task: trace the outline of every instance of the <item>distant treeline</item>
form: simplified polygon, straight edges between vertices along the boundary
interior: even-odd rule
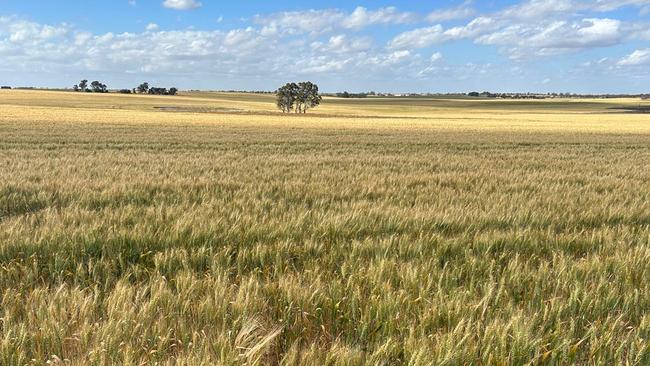
[[[562,98],[587,99],[597,99],[620,98],[637,98],[646,99],[650,98],[650,95],[644,94],[637,94],[633,95],[629,94],[588,94],[566,93],[495,93],[484,91],[486,92],[473,92],[467,93],[467,96],[472,97],[492,98],[509,99],[539,99]]]
[[[236,90],[232,89],[230,90],[217,90],[217,92],[232,93],[253,94],[274,94],[277,92],[273,91],[266,91],[258,90],[260,91],[252,90]],[[199,90],[190,90],[190,92],[203,92],[205,91]]]
[[[437,97],[460,98],[464,97],[483,98],[516,99],[547,99],[551,98],[602,99],[627,98],[640,98],[644,100],[650,100],[650,94],[589,94],[567,93],[520,93],[514,92],[502,93],[485,91],[481,92],[474,91],[466,93],[397,93],[375,92],[376,91],[352,93],[345,91],[334,93],[320,93],[324,96],[347,98],[388,97]],[[117,90],[114,92],[126,94],[177,95],[178,89],[174,87],[170,88],[149,87],[149,84],[146,82],[133,89],[123,89]],[[84,92],[109,93],[110,91],[106,85],[98,81],[94,81],[88,84],[88,80],[82,80],[80,83],[73,86],[73,91]],[[277,91],[255,90],[212,90],[216,92],[253,94],[275,94]],[[7,85],[2,85],[0,89],[35,90],[43,90],[64,91],[70,89],[54,88],[44,88],[23,86],[15,87]],[[188,90],[188,92],[209,92],[210,90],[200,90]]]
[[[342,98],[365,98],[369,96],[373,96],[375,95],[374,92],[368,93],[350,93],[346,91],[345,91],[341,93],[336,93],[336,96]]]
[[[437,97],[460,98],[464,97],[483,98],[516,99],[539,99],[562,98],[593,99],[598,98],[602,99],[611,98],[635,98],[650,99],[650,94],[587,94],[565,93],[498,93],[486,92],[452,93],[380,93],[372,92],[350,93],[346,91],[337,93],[326,93],[322,95],[343,98],[357,98],[380,97]]]
[[[137,94],[164,95],[177,95],[178,89],[174,87],[170,88],[150,87],[148,82],[144,82],[137,87],[132,89],[120,89],[117,93],[126,94]],[[88,80],[85,79],[80,81],[80,83],[73,86],[73,90],[79,92],[109,93],[108,87],[104,84],[98,81],[91,82],[89,88]]]

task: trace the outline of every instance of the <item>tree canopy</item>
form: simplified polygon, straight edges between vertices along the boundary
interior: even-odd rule
[[[106,84],[104,84],[98,81],[93,81],[91,84],[91,88],[93,92],[98,93],[107,93],[108,91]]]
[[[87,92],[104,93],[108,93],[108,89],[107,85],[102,83],[98,81],[93,81],[90,85],[90,90],[88,87],[88,80],[84,79],[77,84],[73,86],[73,90],[79,92]]]
[[[287,83],[276,91],[277,101],[277,106],[282,112],[287,113],[294,111],[297,113],[306,113],[308,109],[317,107],[322,102],[322,97],[319,93],[319,89],[317,85],[309,81],[297,83]]]
[[[148,93],[149,89],[149,85],[148,82],[145,82],[141,84],[137,87],[137,92],[143,94],[144,94]]]

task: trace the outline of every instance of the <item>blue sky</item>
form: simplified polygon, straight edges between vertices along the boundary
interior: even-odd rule
[[[340,1],[318,2],[292,1],[134,0],[0,0],[0,84],[19,86],[69,87],[82,78],[103,81],[113,88],[133,87],[143,81],[162,86],[174,86],[184,89],[212,89],[271,90],[289,80],[314,80],[326,91],[456,92],[473,90],[601,93],[650,92],[650,0],[398,1]]]

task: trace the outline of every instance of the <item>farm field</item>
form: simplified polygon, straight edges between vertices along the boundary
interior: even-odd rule
[[[175,97],[0,90],[0,365],[178,365],[363,365],[650,364],[650,114],[628,113],[623,109],[650,105],[633,99],[591,100],[508,100],[412,98],[325,99],[322,106],[306,115],[281,115],[276,109],[272,95],[189,93]]]

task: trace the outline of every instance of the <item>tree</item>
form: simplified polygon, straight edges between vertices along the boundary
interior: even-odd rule
[[[88,80],[84,79],[85,80],[81,80],[81,81],[78,85],[80,91],[85,92],[87,89],[88,84]]]
[[[137,88],[138,93],[144,94],[148,93],[149,89],[149,85],[148,82],[143,82],[145,83],[140,84]]]
[[[305,113],[309,108],[313,108],[321,104],[322,98],[319,93],[319,89],[317,85],[308,81],[307,82],[293,83],[287,83],[276,91],[277,100],[276,100],[278,108],[284,113],[288,113],[295,110],[295,113]]]
[[[315,107],[319,105],[323,98],[319,95],[319,89],[317,85],[309,81],[305,82],[298,83],[298,88],[296,100],[296,113],[306,113],[307,109]]]
[[[78,92],[80,89],[78,85],[76,83],[73,87],[73,90],[76,92]]]
[[[169,93],[166,88],[152,87],[150,88],[148,93],[152,95],[168,95]]]
[[[107,87],[106,85],[98,81],[93,81],[91,84],[91,88],[93,92],[98,93],[106,93],[108,92]]]
[[[283,113],[288,113],[292,111],[298,95],[299,88],[297,84],[293,83],[288,83],[283,86],[277,90],[276,94],[277,98],[277,104],[278,108],[282,110]]]
[[[134,94],[137,90],[137,92],[142,94],[157,95],[174,95],[178,92],[178,88],[170,88],[169,90],[166,88],[155,87],[151,86],[151,88],[148,83],[143,83],[135,89],[135,87],[133,90]]]

